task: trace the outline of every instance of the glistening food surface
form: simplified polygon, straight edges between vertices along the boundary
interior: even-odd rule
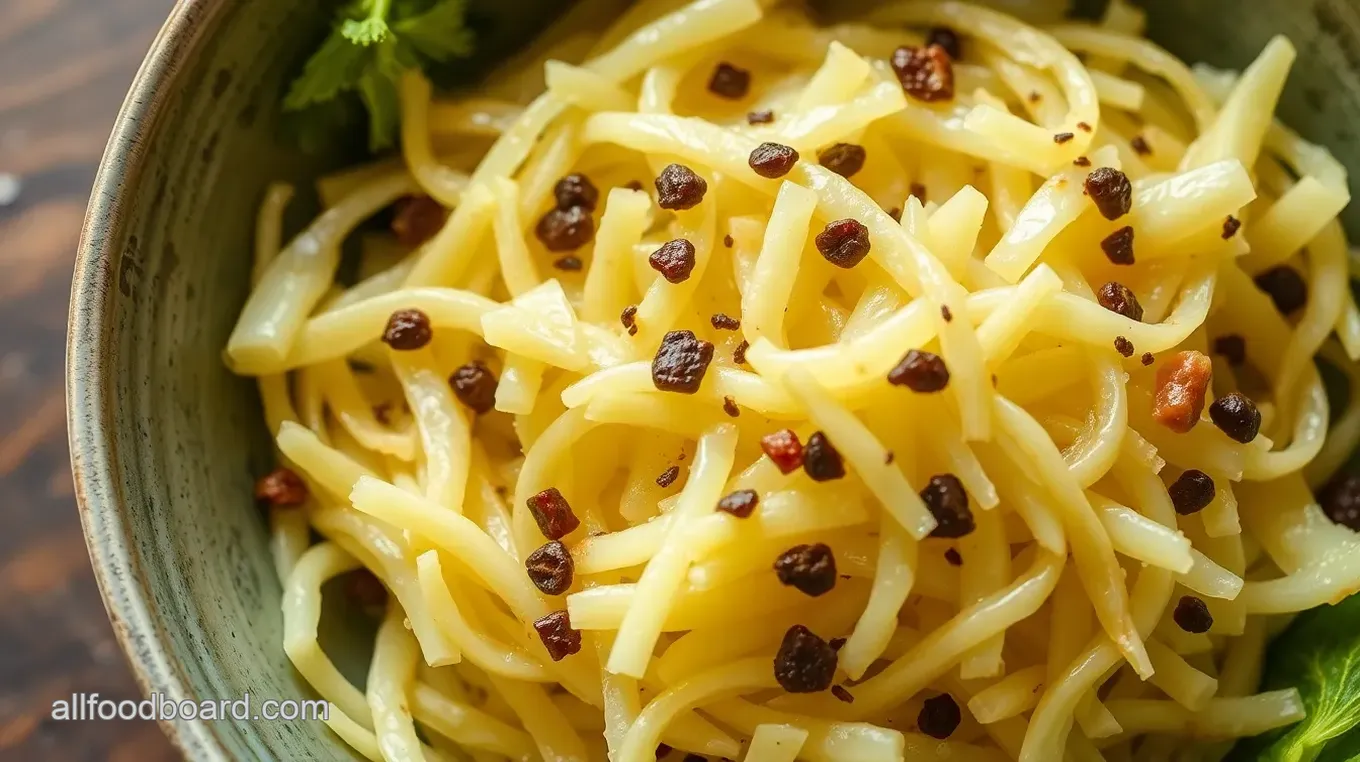
[[[1295,53],[1280,37],[1242,74],[1187,67],[1141,37],[1142,15],[1117,1],[1098,26],[1062,23],[1040,2],[1031,23],[966,3],[894,3],[830,27],[795,8],[752,0],[702,0],[688,5],[643,1],[594,35],[550,33],[539,55],[466,97],[436,96],[417,68],[399,76],[401,161],[364,166],[319,182],[325,212],[283,247],[280,218],[292,189],[272,187],[260,215],[254,288],[225,352],[233,371],[257,377],[281,463],[256,489],[270,510],[290,659],[317,692],[335,704],[329,726],[368,759],[497,758],[642,762],[659,756],[828,761],[1224,758],[1235,739],[1291,725],[1306,715],[1297,689],[1257,692],[1266,639],[1294,614],[1360,589],[1360,480],[1334,476],[1360,437],[1360,406],[1330,413],[1315,355],[1351,373],[1360,350],[1360,315],[1348,289],[1348,246],[1336,216],[1349,200],[1343,168],[1271,117]],[[365,687],[348,682],[317,641],[324,583],[344,574],[348,593],[385,606]],[[389,229],[363,228],[358,283],[338,285],[341,242],[390,205]],[[360,80],[375,130],[395,118]]]

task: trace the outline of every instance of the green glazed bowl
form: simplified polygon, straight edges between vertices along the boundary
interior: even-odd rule
[[[253,383],[227,373],[219,355],[248,291],[254,215],[267,183],[277,180],[305,181],[344,162],[343,154],[303,158],[281,137],[279,103],[286,84],[324,34],[332,4],[316,0],[181,0],[154,44],[126,100],[98,174],[76,263],[70,315],[67,382],[71,449],[81,514],[93,564],[114,627],[145,690],[172,699],[297,698],[310,696],[281,650],[280,587],[268,552],[266,530],[252,499],[253,476],[266,470],[272,453]],[[1184,59],[1240,68],[1276,33],[1289,34],[1301,53],[1280,112],[1308,138],[1329,146],[1356,176],[1360,176],[1360,6],[1353,0],[1167,0],[1150,3],[1151,35]],[[168,734],[190,760],[349,760],[357,757],[319,722],[177,721],[164,723]],[[564,3],[560,0],[475,0],[480,58],[469,65],[469,76],[526,40]],[[339,632],[326,647],[344,661],[347,638]],[[1359,205],[1346,216],[1352,233],[1360,232]]]

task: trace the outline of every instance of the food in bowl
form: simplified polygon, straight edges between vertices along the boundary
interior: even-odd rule
[[[1094,25],[951,2],[886,3],[827,27],[796,7],[749,0],[639,3],[589,38],[548,34],[545,54],[472,94],[441,96],[410,60],[358,78],[376,147],[399,125],[401,161],[374,162],[320,181],[324,212],[281,247],[286,186],[271,188],[260,215],[254,286],[224,353],[233,371],[257,378],[280,467],[260,480],[284,592],[285,650],[308,684],[333,704],[329,727],[370,760],[432,759],[455,747],[479,758],[640,761],[664,757],[871,762],[911,759],[1221,759],[1235,739],[1289,726],[1306,716],[1297,688],[1256,692],[1267,639],[1291,613],[1343,599],[1360,586],[1359,481],[1335,474],[1360,438],[1354,406],[1332,427],[1317,355],[1352,374],[1360,351],[1360,314],[1347,286],[1346,173],[1329,154],[1272,120],[1295,50],[1279,37],[1241,74],[1187,66],[1142,38],[1142,13],[1119,1]],[[317,640],[324,587],[344,574],[354,595],[384,605],[365,688],[334,667]],[[384,3],[333,34],[363,48],[413,33],[381,25]],[[344,242],[359,240],[358,281],[338,281]],[[516,97],[542,68],[542,92]]]

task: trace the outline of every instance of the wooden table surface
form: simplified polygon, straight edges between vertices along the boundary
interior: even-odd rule
[[[154,762],[179,758],[153,721],[61,722],[50,720],[51,701],[75,692],[95,693],[118,700],[142,698],[106,618],[90,568],[74,502],[65,430],[63,370],[68,297],[75,249],[94,174],[117,112],[137,67],[174,0],[0,0],[0,701],[0,760]],[[10,201],[4,187],[17,177],[19,194]]]

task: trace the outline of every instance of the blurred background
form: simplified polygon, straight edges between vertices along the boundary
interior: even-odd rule
[[[91,572],[74,500],[66,441],[63,374],[67,306],[75,249],[96,168],[118,111],[139,64],[174,0],[0,0],[0,760],[19,762],[159,762],[178,758],[154,722],[52,722],[51,702],[74,692],[97,693],[114,700],[142,698],[115,640]]]

